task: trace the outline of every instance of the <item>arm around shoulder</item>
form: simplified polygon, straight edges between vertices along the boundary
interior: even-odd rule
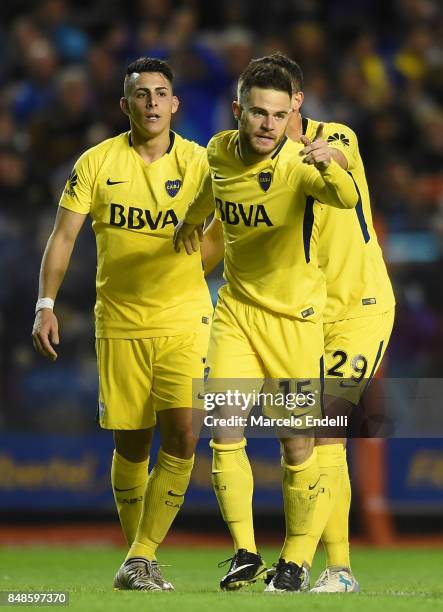
[[[189,206],[184,218],[185,223],[197,225],[204,222],[204,220],[215,210],[215,205],[212,188],[212,179],[209,168],[203,177],[199,188],[193,201]]]
[[[203,236],[203,240],[201,244],[201,252],[204,271],[206,276],[211,273],[223,258],[224,254],[224,240],[222,224],[218,218],[214,217],[209,225],[204,232]]]

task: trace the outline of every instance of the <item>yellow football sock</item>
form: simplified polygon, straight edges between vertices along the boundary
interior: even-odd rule
[[[320,445],[316,447],[317,451],[317,458],[320,474],[320,478],[317,502],[315,506],[315,510],[313,515],[312,524],[307,537],[306,544],[305,561],[311,566],[319,542],[336,501],[338,492],[341,486],[345,460],[345,451],[342,444],[336,444]]]
[[[212,481],[223,519],[226,523],[233,539],[235,552],[241,548],[257,553],[254,534],[252,503],[253,489],[253,476],[250,464],[245,450],[246,442],[244,438],[240,443],[228,444],[218,444],[211,440],[210,445],[213,450],[212,475]]]
[[[295,466],[286,464],[282,459],[283,473],[283,493],[286,528],[286,538],[281,554],[281,558],[294,562],[298,565],[302,564],[306,557],[307,534],[310,530],[318,494],[320,475],[317,459],[317,452],[315,447],[310,457],[303,463]]]
[[[120,521],[124,535],[130,547],[135,537],[142,509],[142,504],[148,478],[148,470],[149,458],[141,462],[133,462],[129,461],[114,451],[111,468],[111,479],[114,497]]]
[[[136,557],[143,557],[149,560],[155,560],[155,554],[158,547],[165,537],[182,504],[189,483],[195,456],[189,459],[182,459],[168,454],[161,449],[158,453],[156,465],[150,475],[145,494],[142,513],[135,539],[125,559]]]
[[[351,502],[351,487],[348,468],[346,458],[346,450],[344,450],[343,459],[343,465],[342,482],[337,494],[335,504],[332,510],[322,536],[322,540],[326,553],[328,567],[333,566],[350,567],[349,536],[349,514]]]

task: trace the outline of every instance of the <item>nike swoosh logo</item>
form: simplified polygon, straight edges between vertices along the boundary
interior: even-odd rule
[[[230,576],[234,575],[238,572],[245,568],[254,566],[252,565],[254,564],[245,564],[238,567],[234,570],[230,572],[225,576],[221,579],[224,580],[228,575]]]
[[[318,485],[320,478],[320,476],[317,481],[312,485],[308,485],[308,489],[311,490],[312,490]]]
[[[139,487],[134,487],[126,489],[120,489],[116,487],[114,487],[114,490],[118,492],[125,492],[133,490],[137,488]]]
[[[114,185],[124,183],[130,182],[128,181],[111,181],[111,180],[109,177],[106,182],[107,185]]]
[[[168,491],[168,495],[176,497],[184,497],[184,494],[177,494],[170,490]]]

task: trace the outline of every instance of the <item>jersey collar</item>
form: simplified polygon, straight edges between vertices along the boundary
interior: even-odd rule
[[[287,142],[288,138],[287,136],[284,136],[282,140],[278,146],[275,150],[270,159],[274,159],[279,153],[282,149],[286,142]]]
[[[169,136],[169,145],[165,153],[165,154],[169,154],[172,150],[175,142],[176,133],[171,130],[170,129]],[[133,147],[132,142],[131,133],[129,130],[128,135],[128,143],[129,147]]]
[[[275,158],[280,152],[287,141],[288,139],[289,138],[285,135],[280,143],[273,153],[272,156],[266,161],[269,161],[269,159],[275,159]],[[239,160],[242,161],[240,154],[239,145],[239,141],[238,132],[236,138],[235,151],[236,155]],[[267,160],[262,160],[263,162]]]
[[[170,142],[167,151],[166,149],[166,154],[169,154],[172,150],[174,145],[176,134],[171,129],[169,133]]]
[[[307,118],[303,117],[302,118],[302,135],[306,135],[308,128],[308,124],[309,120]]]

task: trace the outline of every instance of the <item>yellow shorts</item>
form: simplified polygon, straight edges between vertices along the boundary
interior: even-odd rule
[[[307,320],[303,321],[275,314],[259,307],[243,303],[228,295],[218,298],[211,330],[207,363],[210,378],[320,378],[320,361],[323,355],[323,333],[322,324]]]
[[[153,427],[156,422],[156,412],[171,408],[193,408],[193,379],[202,379],[204,371],[209,335],[209,325],[205,329],[193,334],[142,339],[96,339],[96,345],[99,379],[99,399],[98,414],[101,427],[114,430],[135,430]]]
[[[318,399],[317,406],[321,410],[321,386],[323,379],[323,328],[321,322],[301,321],[272,313],[256,306],[243,303],[228,295],[224,295],[218,299],[211,330],[208,352],[206,393],[226,392],[225,388],[238,390],[243,393],[273,393],[282,396],[292,396],[298,391],[302,393],[315,392]],[[265,405],[261,403],[263,413],[272,416],[290,416],[292,408],[285,405],[283,409],[271,410],[267,399]],[[303,401],[297,406],[298,412],[303,412]]]
[[[341,397],[354,404],[358,404],[360,397],[376,372],[387,347],[393,326],[395,312],[395,308],[381,314],[353,319],[344,320],[324,324],[325,368],[326,375],[325,386],[325,394],[337,397]]]

